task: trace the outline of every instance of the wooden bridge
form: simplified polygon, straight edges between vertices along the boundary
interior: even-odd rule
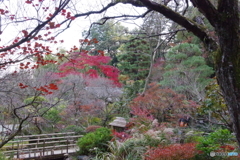
[[[76,136],[74,132],[68,132],[64,133],[42,134],[38,135],[18,136],[17,136],[11,141],[2,148],[1,149],[1,150],[5,155],[9,157],[11,156],[15,159],[25,159],[23,160],[32,159],[49,159],[49,157],[62,157],[67,154],[75,153],[78,149],[77,145],[76,144],[77,139],[81,137],[81,135],[77,135]],[[53,159],[55,158],[50,158]]]

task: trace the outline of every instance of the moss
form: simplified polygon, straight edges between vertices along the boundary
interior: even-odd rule
[[[212,52],[212,56],[214,61],[215,69],[216,67],[221,60],[222,56],[222,53],[219,47],[218,49]]]

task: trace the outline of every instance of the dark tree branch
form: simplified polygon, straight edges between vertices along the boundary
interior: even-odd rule
[[[185,17],[184,17],[178,13],[173,11],[173,10],[161,4],[148,0],[140,0],[148,9],[153,10],[162,14],[167,18],[170,19],[175,22],[184,27],[189,31],[190,31],[195,35],[202,41],[206,44],[208,49],[212,50],[217,48],[216,45],[216,44],[208,35],[205,31],[206,30],[193,21]],[[130,0],[129,3],[131,4]],[[206,6],[205,6],[206,8],[208,7]]]
[[[219,15],[217,10],[209,0],[190,0],[194,6],[195,7],[197,7],[200,12],[206,17],[212,26],[216,27],[216,22],[218,19]],[[224,1],[226,0],[222,0]]]
[[[146,12],[141,15],[124,15],[118,16],[104,17],[98,22],[95,22],[90,25],[87,35],[85,38],[88,38],[89,34],[90,36],[91,28],[95,25],[101,25],[105,24],[108,20],[112,19],[123,18],[137,18],[135,19],[140,18],[142,18],[146,16],[150,11],[151,13],[151,10],[147,10]]]

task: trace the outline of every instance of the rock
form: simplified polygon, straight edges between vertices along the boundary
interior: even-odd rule
[[[194,131],[190,131],[186,133],[185,136],[193,136],[194,135]]]
[[[84,155],[82,156],[78,156],[77,159],[80,160],[90,160],[90,157]]]
[[[173,134],[174,132],[174,128],[165,128],[163,131],[163,133],[169,134]]]
[[[148,130],[145,134],[146,135],[148,135],[152,137],[157,137],[157,133],[152,129]]]
[[[152,127],[155,128],[159,126],[159,123],[157,119],[154,119],[152,123]]]

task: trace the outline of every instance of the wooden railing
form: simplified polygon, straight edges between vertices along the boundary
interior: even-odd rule
[[[64,133],[60,133],[46,134],[35,135],[21,136],[17,136],[11,141],[2,148],[1,149],[3,153],[7,156],[14,156],[15,158],[19,158],[23,159],[41,157],[50,156],[55,155],[72,153],[77,151],[78,149],[76,143],[77,139],[81,137],[81,135],[77,135],[76,136],[74,132],[68,132]]]

